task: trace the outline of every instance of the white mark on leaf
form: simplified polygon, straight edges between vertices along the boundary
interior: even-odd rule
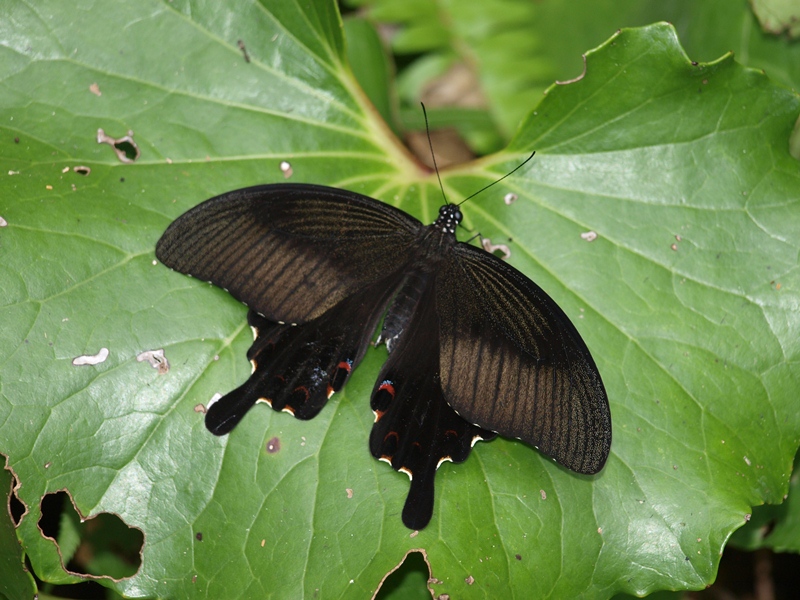
[[[72,364],[76,366],[95,365],[102,363],[109,357],[109,350],[103,346],[97,354],[93,355],[82,355],[73,359]]]
[[[493,244],[490,239],[484,237],[481,241],[483,248],[488,252],[493,254],[496,252],[500,252],[503,256],[500,257],[504,260],[507,260],[511,254],[510,250],[507,245],[501,244]]]
[[[138,362],[149,362],[150,365],[157,370],[159,374],[165,374],[170,370],[170,365],[164,353],[164,349],[159,349],[155,350],[150,350],[140,353],[136,358]]]

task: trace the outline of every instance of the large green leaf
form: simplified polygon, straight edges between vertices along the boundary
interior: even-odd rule
[[[293,181],[311,181],[369,193],[430,222],[441,200],[433,179],[413,162],[368,108],[344,63],[339,16],[328,2],[243,1],[236,4],[107,0],[75,6],[44,0],[14,4],[0,26],[0,151],[4,165],[0,193],[0,323],[0,448],[22,483],[18,494],[30,509],[17,530],[37,574],[54,583],[78,580],[62,569],[56,547],[37,530],[41,496],[67,488],[83,516],[108,511],[145,532],[142,570],[131,579],[102,582],[132,597],[367,597],[410,548],[425,549],[437,592],[457,597],[608,596],[618,591],[642,593],[661,588],[702,588],[713,579],[723,544],[757,504],[782,500],[798,441],[798,254],[800,175],[787,146],[800,99],[726,57],[712,64],[691,64],[667,24],[622,32],[588,56],[587,74],[580,82],[551,88],[505,152],[442,174],[449,197],[461,198],[508,171],[535,147],[538,156],[525,169],[465,206],[468,227],[511,247],[510,262],[541,284],[573,318],[596,358],[608,389],[614,423],[612,454],[603,473],[589,478],[565,471],[520,442],[501,440],[478,445],[465,465],[444,464],[437,476],[437,501],[432,524],[413,538],[398,517],[409,485],[404,476],[371,459],[366,444],[372,421],[367,398],[386,350],[372,350],[347,386],[316,419],[306,423],[259,406],[225,439],[209,435],[195,406],[239,384],[247,376],[245,309],[222,291],[154,264],[153,245],[172,218],[211,195],[241,186],[285,179],[279,163],[290,161]],[[95,138],[98,127],[117,137],[132,129],[142,157],[126,165]],[[172,368],[163,375],[136,355],[163,347]],[[74,366],[72,359],[106,348],[110,356],[97,366]],[[92,167],[87,177],[70,170],[77,165]],[[278,453],[265,448],[274,437],[281,441]],[[579,235],[590,229],[599,235],[592,243]]]

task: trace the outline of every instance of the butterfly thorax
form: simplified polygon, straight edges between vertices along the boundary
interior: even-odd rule
[[[457,227],[463,219],[463,216],[458,206],[458,205],[448,203],[442,206],[439,211],[439,215],[433,225],[434,228],[454,235]]]
[[[455,230],[463,217],[457,205],[447,204],[441,207],[436,221],[430,226],[424,229],[414,256],[409,257],[408,268],[386,313],[378,343],[385,342],[388,350],[391,354],[394,345],[408,324],[428,286],[433,284],[434,274],[438,269],[438,265],[447,255],[446,247],[451,247],[456,243]]]

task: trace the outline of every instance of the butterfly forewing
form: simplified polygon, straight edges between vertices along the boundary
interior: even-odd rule
[[[252,187],[224,194],[202,203],[173,222],[159,241],[156,250],[157,257],[170,268],[222,287],[251,308],[273,321],[302,323],[317,317],[346,298],[386,275],[401,268],[423,224],[402,211],[364,196],[324,186],[285,184]]]
[[[585,344],[563,311],[538,286],[498,258],[480,249],[459,242],[453,249],[437,282],[437,304],[440,326],[440,363],[443,391],[448,402],[465,420],[508,437],[516,437],[528,442],[570,469],[583,473],[596,473],[601,469],[608,455],[611,439],[611,424],[607,398],[599,373]]]

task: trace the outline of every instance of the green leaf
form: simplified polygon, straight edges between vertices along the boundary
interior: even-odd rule
[[[15,526],[7,509],[0,510],[0,571],[3,575],[0,579],[0,597],[5,599],[14,600],[33,597],[35,593],[35,587],[33,579],[24,567],[21,547],[15,531]],[[13,478],[11,472],[4,468],[0,468],[0,490],[6,490],[2,495],[4,507],[9,507],[8,497],[12,492]],[[4,465],[7,457],[3,456]]]
[[[800,552],[800,462],[795,457],[795,468],[790,480],[789,492],[785,501],[779,505],[766,505],[754,508],[751,518],[747,524],[732,535],[730,542],[737,547],[749,550],[754,550],[760,548],[769,548],[777,552]]]
[[[56,548],[38,532],[39,501],[45,493],[67,488],[84,516],[112,511],[145,534],[142,568],[134,577],[106,584],[128,597],[368,597],[410,549],[426,549],[435,593],[460,597],[608,597],[619,591],[641,594],[658,589],[703,588],[713,579],[724,542],[757,504],[782,500],[800,432],[797,410],[800,281],[797,270],[800,182],[787,142],[800,108],[799,97],[725,57],[711,64],[691,65],[668,24],[621,32],[588,56],[586,77],[573,84],[552,87],[504,152],[442,174],[449,198],[463,197],[507,172],[535,148],[538,156],[528,167],[464,206],[467,227],[511,248],[510,262],[546,289],[573,319],[596,359],[611,398],[615,437],[608,465],[596,478],[572,474],[518,441],[480,443],[464,465],[444,464],[437,475],[437,499],[432,524],[413,538],[399,518],[409,481],[369,456],[367,440],[372,422],[367,400],[386,350],[372,349],[349,383],[315,419],[306,423],[259,406],[225,439],[209,435],[195,407],[247,378],[245,309],[223,291],[154,265],[154,243],[172,219],[207,197],[241,186],[285,180],[281,161],[291,163],[291,179],[345,187],[388,201],[430,222],[442,201],[434,179],[419,169],[366,104],[343,61],[341,21],[329,2],[243,2],[228,4],[98,1],[83,6],[91,27],[62,2],[40,0],[35,7],[15,2],[0,25],[0,155],[11,174],[0,179],[0,323],[0,448],[21,481],[20,496],[29,508],[17,532],[38,575],[52,582],[77,581],[62,570]],[[142,157],[126,165],[95,138],[98,128],[117,138],[131,130]],[[141,352],[163,348],[171,366],[165,375],[136,358]],[[74,366],[72,360],[108,348],[108,359],[94,366]],[[280,452],[266,452],[271,439],[280,439]],[[86,177],[71,170],[80,164],[92,168]],[[593,243],[580,238],[589,229],[599,234]]]
[[[60,516],[60,521],[58,533],[58,544],[61,554],[62,562],[67,565],[73,558],[80,543],[80,517],[72,510],[64,510]]]
[[[347,53],[348,61],[359,84],[383,120],[391,126],[395,121],[395,109],[393,102],[392,66],[384,49],[383,44],[374,28],[368,21],[358,18],[349,18],[344,21],[344,25],[347,38]]]

